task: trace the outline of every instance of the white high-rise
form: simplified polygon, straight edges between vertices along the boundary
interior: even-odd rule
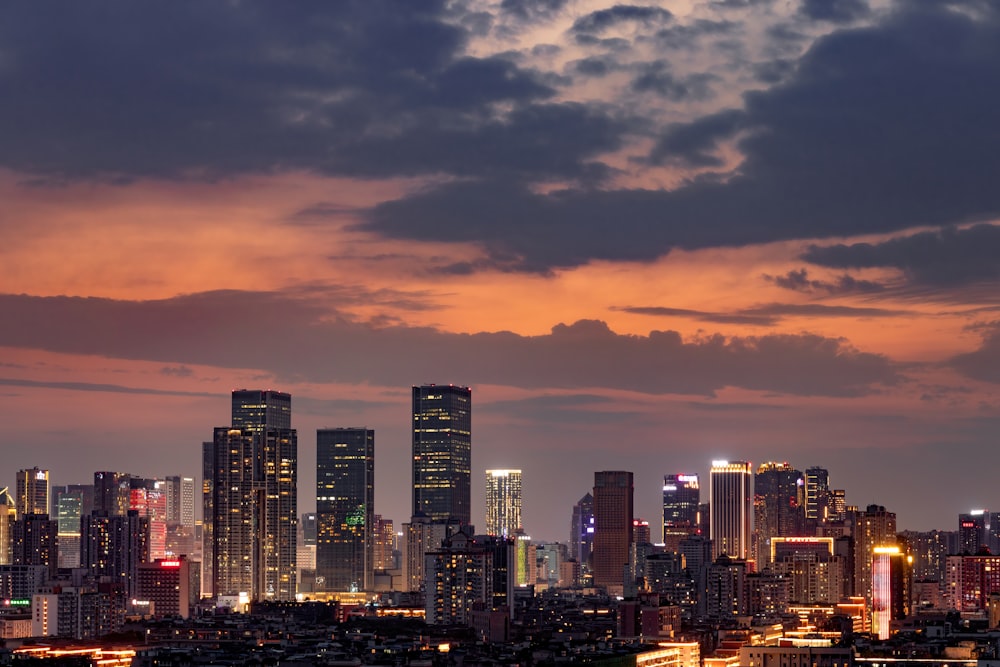
[[[753,500],[751,463],[744,461],[717,461],[712,462],[710,473],[710,529],[713,559],[725,554],[732,558],[747,559],[750,555],[752,530]]]
[[[521,470],[486,470],[486,534],[506,537],[513,536],[521,531]]]

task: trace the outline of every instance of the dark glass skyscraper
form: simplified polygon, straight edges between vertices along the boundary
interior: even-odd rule
[[[451,385],[425,385],[412,387],[413,515],[423,514],[433,522],[456,521],[463,525],[471,524],[471,388]]]
[[[699,530],[700,485],[698,474],[669,474],[664,476],[663,492],[663,519],[662,523],[663,541],[667,550],[671,552],[677,552],[681,540],[690,535],[697,534]]]
[[[373,589],[374,489],[374,431],[363,428],[336,428],[317,430],[317,458],[316,567],[317,585],[328,591],[364,591]]]
[[[634,494],[633,473],[625,471],[600,471],[595,473],[593,496],[595,526],[592,561],[593,560],[594,585],[605,587],[611,592],[620,594],[624,584],[624,568],[629,562],[629,550],[633,542]]]
[[[232,427],[216,427],[212,441],[204,444],[204,470],[206,557],[212,559],[207,565],[212,573],[212,592],[215,596],[246,594],[253,600],[293,600],[296,592],[297,460],[297,433],[290,426],[290,395],[281,392],[238,390],[233,392]]]
[[[576,559],[584,572],[590,572],[594,537],[594,499],[592,494],[588,492],[574,505],[571,520],[570,545],[570,557]]]
[[[805,518],[810,521],[817,522],[823,522],[826,518],[830,497],[829,474],[826,469],[819,467],[806,468],[804,481],[805,485]]]
[[[796,536],[802,534],[804,519],[803,503],[804,495],[802,473],[787,463],[766,462],[758,467],[754,480],[754,557],[759,565],[768,562],[770,557],[770,538]]]

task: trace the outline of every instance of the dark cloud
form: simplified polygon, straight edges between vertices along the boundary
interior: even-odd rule
[[[195,374],[191,368],[184,366],[168,366],[160,369],[160,374],[168,376],[179,377],[190,377]]]
[[[1000,323],[994,323],[983,328],[983,339],[979,348],[971,352],[957,355],[949,359],[949,365],[966,376],[974,379],[992,383],[1000,384]]]
[[[502,13],[523,20],[529,20],[534,21],[550,19],[560,12],[569,0],[502,0],[500,7]]]
[[[13,378],[0,378],[0,385],[5,386],[36,388],[78,391],[170,396],[206,397],[223,399],[222,395],[203,392],[177,391],[99,383],[46,381],[41,381]]]
[[[652,92],[666,99],[677,101],[689,99],[703,100],[711,96],[710,84],[718,79],[712,74],[696,74],[679,77],[674,74],[666,61],[660,60],[648,63],[644,63],[639,66],[639,73],[631,82],[631,90],[638,92]]]
[[[963,229],[949,228],[938,231],[931,231],[895,238],[879,243],[838,244],[831,246],[812,245],[802,256],[805,261],[822,266],[841,269],[862,268],[890,268],[899,270],[910,285],[940,287],[959,287],[981,283],[994,283],[1000,279],[1000,226],[982,224]]]
[[[871,293],[885,291],[886,285],[873,281],[857,279],[847,274],[842,275],[833,281],[818,280],[809,278],[807,268],[796,270],[791,270],[787,274],[779,276],[763,275],[765,280],[785,289],[802,292],[813,292],[820,291],[835,295],[858,293]]]
[[[551,129],[537,123],[595,119],[619,134],[628,131],[595,109],[575,111],[564,105],[546,106],[559,82],[548,75],[519,67],[506,57],[463,57],[468,31],[451,23],[447,2],[306,2],[293,11],[282,5],[262,3],[174,3],[143,11],[126,2],[105,2],[97,9],[70,5],[55,13],[33,4],[0,7],[0,36],[4,64],[0,71],[0,96],[20,102],[0,109],[0,165],[33,175],[33,180],[50,185],[79,177],[124,181],[141,176],[218,178],[237,173],[298,169],[361,177],[445,173],[476,175],[517,172],[551,177],[553,164],[570,166],[554,176],[575,179],[583,170],[572,154],[549,156],[530,149]],[[592,155],[609,149],[604,128],[580,127],[572,153]],[[484,17],[467,17],[477,25],[468,29],[479,32]]]
[[[599,10],[583,16],[576,20],[570,30],[575,33],[594,33],[598,34],[623,23],[638,23],[643,24],[660,23],[671,20],[672,15],[668,10],[654,6],[616,5],[608,9]]]
[[[395,237],[441,241],[480,242],[488,252],[519,256],[526,271],[578,265],[593,260],[651,260],[677,247],[695,248],[895,231],[921,225],[941,225],[1000,216],[1000,192],[993,181],[1000,170],[1000,139],[991,110],[1000,106],[1000,21],[994,16],[977,18],[933,3],[907,4],[872,27],[838,30],[816,41],[784,83],[745,95],[743,108],[714,114],[690,124],[670,127],[648,157],[653,163],[681,162],[700,167],[721,166],[718,149],[731,143],[745,158],[733,173],[697,179],[673,191],[576,189],[541,194],[510,181],[451,184],[374,208],[365,225],[368,230]]]
[[[734,34],[739,26],[737,22],[700,19],[695,19],[688,23],[674,25],[658,30],[654,36],[657,46],[662,47],[690,51],[700,46],[703,38],[708,37],[726,36]]]
[[[222,367],[259,369],[289,381],[365,383],[405,387],[417,378],[448,378],[467,384],[493,384],[533,388],[571,389],[608,388],[648,393],[710,395],[727,386],[785,394],[839,396],[864,395],[902,379],[885,356],[857,351],[844,341],[809,334],[742,337],[711,336],[684,341],[676,331],[653,331],[647,336],[619,335],[597,320],[556,325],[547,335],[523,336],[512,333],[449,334],[427,328],[397,327],[376,328],[336,318],[308,301],[270,293],[210,292],[157,301],[127,302],[96,298],[0,296],[0,345],[158,361],[171,364],[205,364]]]
[[[664,307],[625,307],[617,309],[625,312],[663,317],[686,317],[712,323],[760,326],[774,326],[787,317],[848,317],[852,318],[897,317],[911,315],[909,311],[864,307],[834,306],[822,304],[789,304],[773,303],[724,313]]]
[[[812,20],[827,21],[837,23],[848,23],[865,17],[870,14],[871,10],[866,0],[803,0],[798,12]]]

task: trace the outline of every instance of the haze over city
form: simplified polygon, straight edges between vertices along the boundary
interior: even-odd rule
[[[851,505],[881,504],[897,514],[899,529],[954,529],[959,512],[1000,506],[993,481],[1000,424],[1000,226],[1000,141],[995,118],[1000,96],[1000,12],[994,3],[842,0],[652,2],[632,5],[580,0],[400,2],[87,4],[17,3],[0,7],[0,96],[0,155],[0,383],[4,419],[0,487],[31,466],[49,469],[53,484],[88,483],[96,470],[200,477],[202,444],[230,420],[230,392],[236,388],[276,389],[292,395],[292,426],[298,430],[299,509],[315,507],[315,430],[358,425],[375,430],[376,512],[401,523],[411,516],[411,386],[432,383],[472,386],[472,519],[482,526],[485,469],[523,470],[524,529],[537,539],[565,540],[572,505],[593,487],[595,470],[634,471],[636,515],[658,525],[664,473],[707,473],[711,460],[787,461],[799,469],[822,465]]]

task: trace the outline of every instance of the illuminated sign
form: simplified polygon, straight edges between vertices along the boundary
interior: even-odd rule
[[[663,487],[663,491],[673,492],[677,491],[677,486],[675,485],[664,485]]]
[[[181,566],[181,562],[178,560],[160,560],[160,566],[166,568],[178,568]]]
[[[30,606],[32,600],[28,599],[4,599],[3,602],[4,606],[23,607]]]
[[[46,472],[41,470],[39,470],[36,474],[36,480],[43,481],[46,479]]]
[[[973,522],[962,522],[961,525],[962,528],[975,528],[976,524]]]
[[[679,482],[698,482],[698,476],[696,475],[681,474],[676,476]]]

